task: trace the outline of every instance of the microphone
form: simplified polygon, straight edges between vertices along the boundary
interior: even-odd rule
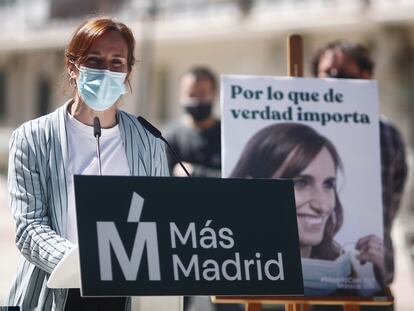
[[[185,172],[188,177],[191,177],[191,175],[185,167],[179,158],[179,157],[176,152],[166,139],[163,137],[161,132],[157,128],[144,118],[138,115],[137,119],[144,128],[148,130],[151,134],[160,139],[166,144],[173,155],[175,160],[177,161]]]
[[[95,138],[96,136],[97,144],[97,149],[96,149],[98,164],[99,175],[102,175],[101,161],[100,150],[100,145],[101,127],[100,122],[98,117],[96,116],[95,115],[93,122],[93,133]]]

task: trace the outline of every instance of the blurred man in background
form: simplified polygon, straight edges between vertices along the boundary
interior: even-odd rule
[[[407,166],[405,154],[405,146],[401,135],[398,129],[388,120],[383,116],[380,117],[380,144],[382,175],[382,189],[384,232],[385,264],[385,283],[388,287],[392,282],[394,277],[394,252],[391,237],[391,233],[392,225],[400,205],[401,200],[407,175]],[[367,49],[361,45],[345,41],[335,41],[327,45],[316,53],[312,61],[312,72],[313,76],[321,78],[329,77],[336,78],[359,79],[373,79],[374,64]],[[379,307],[373,307],[375,310]]]
[[[165,132],[165,136],[190,174],[195,177],[221,177],[221,124],[219,119],[214,116],[213,110],[218,88],[216,76],[208,67],[196,66],[190,69],[180,78],[179,95],[180,104],[184,111],[184,118],[170,125]],[[192,296],[190,297],[184,297],[184,311],[242,311],[244,306],[231,304],[213,304],[208,296]],[[171,175],[176,176],[186,176],[184,171],[168,150],[167,154]]]
[[[179,92],[180,102],[185,114],[183,118],[166,129],[166,138],[175,150],[189,172],[192,176],[201,177],[221,177],[221,141],[220,122],[213,114],[214,103],[217,95],[217,80],[215,75],[209,68],[198,66],[192,68],[183,75],[180,80],[180,88]],[[171,175],[176,176],[184,176],[185,173],[172,155],[167,153]]]

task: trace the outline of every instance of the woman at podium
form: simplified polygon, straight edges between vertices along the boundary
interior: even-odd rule
[[[337,174],[343,170],[341,159],[333,143],[310,127],[306,125],[295,123],[278,123],[266,127],[257,132],[247,143],[230,177],[257,178],[288,178],[293,180],[294,186],[298,227],[304,279],[305,294],[321,296],[340,292],[367,295],[380,290],[383,283],[384,268],[383,259],[383,240],[374,235],[364,236],[351,245],[353,249],[348,249],[348,245],[341,245],[335,240],[335,236],[343,225],[343,208],[337,190]],[[367,262],[371,262],[374,268],[367,274],[362,267]]]
[[[11,208],[16,224],[16,244],[22,254],[17,273],[6,301],[7,306],[20,306],[22,310],[98,310],[125,310],[130,301],[125,298],[80,298],[79,290],[51,289],[46,286],[48,276],[77,241],[73,179],[73,174],[108,175],[160,176],[168,175],[168,168],[163,144],[141,126],[136,117],[117,108],[122,97],[130,88],[129,79],[135,60],[134,56],[135,40],[130,29],[125,25],[108,18],[93,18],[82,23],[71,38],[65,52],[66,77],[72,92],[72,97],[52,113],[23,124],[13,132],[10,144],[10,155],[8,181]]]

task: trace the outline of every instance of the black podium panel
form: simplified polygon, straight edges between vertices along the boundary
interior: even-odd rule
[[[303,285],[293,186],[289,180],[150,177],[75,176],[75,188],[79,245],[82,280],[82,293],[86,296],[171,295],[303,295]]]

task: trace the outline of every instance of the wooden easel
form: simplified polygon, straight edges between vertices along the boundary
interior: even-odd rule
[[[345,311],[360,311],[360,305],[375,306],[388,306],[394,304],[394,299],[390,291],[387,287],[385,296],[377,297],[308,297],[286,296],[212,296],[213,303],[234,304],[245,304],[245,311],[262,311],[262,304],[277,305],[285,305],[285,311],[309,311],[312,305],[342,305]],[[290,35],[287,40],[288,76],[295,77],[303,77],[303,41],[301,35]]]
[[[262,311],[262,304],[277,305],[285,305],[285,311],[309,311],[312,305],[342,305],[344,310],[345,311],[359,311],[361,305],[368,306],[387,306],[393,304],[394,300],[388,289],[386,297],[306,297],[284,296],[213,296],[211,300],[215,303],[238,304],[245,304],[245,311]]]
[[[303,41],[301,35],[292,35],[287,38],[287,60],[288,66],[287,71],[287,75],[291,77],[303,77]]]

